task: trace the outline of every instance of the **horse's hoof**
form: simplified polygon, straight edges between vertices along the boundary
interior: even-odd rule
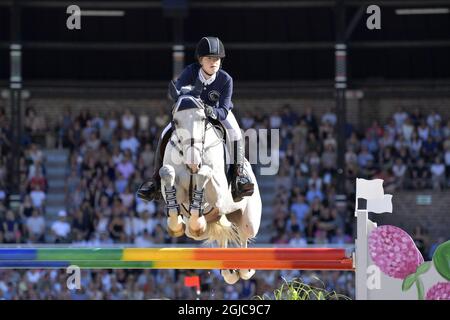
[[[190,218],[188,224],[189,222],[189,229],[192,235],[198,236],[202,234],[206,231],[207,227],[207,223],[205,218],[204,216],[200,216],[199,218],[194,221],[191,219],[195,219],[192,217]]]
[[[193,236],[198,238],[199,237],[205,233],[206,231],[206,225],[204,229],[193,230],[190,226],[189,229],[189,233]]]
[[[248,280],[255,274],[255,270],[253,269],[240,269],[239,272],[240,278],[242,278],[244,280]]]
[[[176,230],[180,228],[184,223],[183,224],[183,219],[181,215],[174,213],[176,214],[169,214],[169,216],[167,218],[167,225],[168,229]]]
[[[227,284],[234,284],[238,281],[240,277],[238,272],[235,270],[221,270],[221,273],[224,279]]]
[[[168,233],[171,237],[175,237],[174,238],[183,236],[185,232],[185,226],[183,223],[181,227],[180,230],[174,231],[173,232],[170,228],[166,228],[168,229]]]

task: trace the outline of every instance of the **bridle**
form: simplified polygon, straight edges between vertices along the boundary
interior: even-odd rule
[[[200,139],[188,138],[181,140],[177,132],[177,127],[178,125],[174,118],[176,112],[180,111],[180,107],[182,99],[189,99],[193,102],[193,106],[184,107],[184,109],[189,109],[198,108],[204,111],[205,109],[204,103],[198,98],[188,95],[181,95],[178,99],[172,110],[172,119],[173,135],[176,141],[171,138],[170,141],[171,145],[176,149],[181,157],[183,157],[183,147],[189,144],[191,148],[198,150],[200,154],[200,163],[197,168],[200,169],[204,160],[205,150],[215,146],[223,142],[223,141],[218,134],[214,125],[210,122],[206,116],[201,119],[202,123],[202,133]],[[190,172],[189,193],[189,197],[192,201],[189,206],[189,210],[185,210],[190,213],[192,209],[198,210],[199,214],[203,214],[203,209],[202,205],[204,198],[204,190],[197,190],[197,187],[193,188],[193,177],[195,173],[189,168],[188,164],[185,164],[188,168]],[[206,131],[210,129],[212,127],[218,137],[218,141],[205,148]],[[201,143],[201,147],[197,146]]]
[[[190,144],[189,145],[193,148],[199,151],[202,159],[204,155],[205,150],[217,145],[219,143],[223,142],[223,141],[216,132],[217,136],[219,139],[218,143],[212,145],[207,148],[205,148],[206,131],[212,128],[215,130],[214,126],[209,122],[207,117],[200,120],[203,122],[202,129],[203,127],[201,138],[199,139],[192,138],[188,138],[181,140],[177,133],[177,123],[174,119],[171,122],[174,129],[174,135],[177,141],[170,140],[171,145],[176,149],[181,156],[183,156],[183,146]],[[172,116],[179,111],[180,104],[181,100],[185,99],[189,99],[194,102],[195,106],[200,109],[204,110],[205,108],[203,102],[199,99],[189,95],[181,95],[174,106],[172,112]],[[197,145],[201,143],[201,148]]]

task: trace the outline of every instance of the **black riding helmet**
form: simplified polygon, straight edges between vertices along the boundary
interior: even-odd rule
[[[203,37],[198,43],[196,48],[195,55],[197,59],[204,56],[214,56],[218,57],[223,58],[226,56],[224,46],[220,39],[216,37]]]

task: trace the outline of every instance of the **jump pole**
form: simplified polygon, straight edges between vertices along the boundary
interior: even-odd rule
[[[150,269],[240,269],[275,270],[345,270],[353,271],[353,260],[346,256],[345,249],[336,248],[125,248],[121,249],[115,248],[20,248],[16,249],[0,248],[0,268],[65,268],[71,265],[76,265],[82,268],[127,268]]]

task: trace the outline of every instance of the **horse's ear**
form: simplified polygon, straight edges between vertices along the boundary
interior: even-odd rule
[[[176,102],[177,101],[180,94],[181,93],[177,90],[174,80],[170,81],[168,90],[169,92],[169,96],[172,100]]]
[[[200,97],[201,93],[203,89],[203,83],[199,80],[201,79],[197,78],[193,89],[191,92],[191,95],[197,98]]]

